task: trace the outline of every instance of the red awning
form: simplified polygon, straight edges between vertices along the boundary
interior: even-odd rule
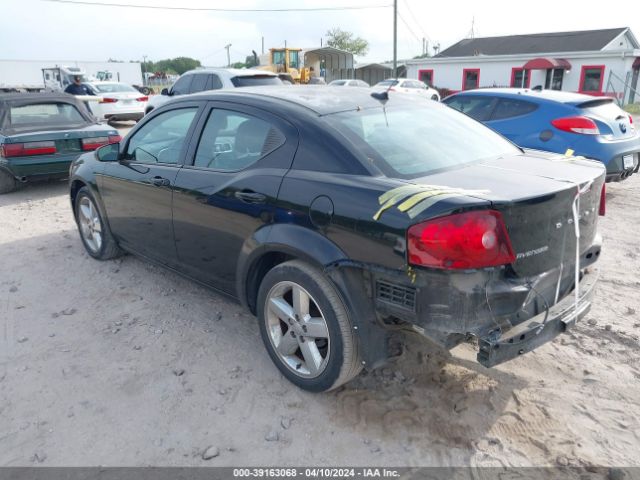
[[[524,64],[523,68],[527,70],[554,69],[560,68],[566,70],[571,70],[571,64],[567,60],[563,59],[547,58],[542,57],[540,58],[533,59]]]
[[[632,69],[640,69],[640,57],[637,57],[634,61],[632,67]]]

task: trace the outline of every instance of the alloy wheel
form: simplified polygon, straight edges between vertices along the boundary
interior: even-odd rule
[[[103,239],[102,236],[102,224],[97,209],[90,198],[85,196],[80,199],[78,211],[78,222],[80,226],[80,230],[85,243],[91,251],[95,253],[99,252],[102,246]]]
[[[274,285],[267,295],[264,318],[269,339],[272,344],[279,359],[292,371],[298,376],[306,378],[314,378],[320,375],[326,368],[329,360],[330,342],[328,327],[325,318],[316,301],[306,290],[296,283],[288,281],[283,281]]]

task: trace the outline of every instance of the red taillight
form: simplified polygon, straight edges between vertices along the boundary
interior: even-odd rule
[[[631,114],[628,115],[630,124],[633,124],[633,118]]]
[[[393,87],[391,87],[387,90],[389,91],[393,91],[394,92],[397,90]]]
[[[103,98],[98,102],[101,103],[116,103],[118,100],[114,98]]]
[[[591,135],[598,135],[600,132],[595,122],[589,118],[581,116],[576,116],[574,117],[566,117],[553,120],[550,122],[553,126],[560,130],[572,133]]]
[[[108,144],[117,143],[121,141],[121,135],[110,135],[107,137],[100,137],[86,138],[81,140],[82,146],[82,150],[87,151],[91,151],[96,149],[104,145]]]
[[[94,150],[110,142],[108,137],[94,137],[92,138],[86,138],[81,140],[82,146],[82,150],[89,151]]]
[[[408,260],[411,265],[422,266],[443,269],[472,269],[497,266],[512,263],[516,258],[501,214],[493,210],[484,210],[451,215],[430,220],[414,225],[409,228],[407,236]]]
[[[144,102],[148,101],[148,96],[143,96],[136,99],[136,100],[140,102]]]
[[[599,211],[599,215],[601,216],[605,216],[606,210],[606,185],[607,184],[603,183],[601,191],[600,200]]]
[[[43,141],[39,142],[32,142],[9,144],[2,145],[2,156],[6,158],[13,157],[55,154],[57,151],[54,141]]]

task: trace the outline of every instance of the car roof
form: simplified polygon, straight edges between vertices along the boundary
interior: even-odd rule
[[[254,69],[241,69],[229,68],[207,67],[186,71],[183,75],[202,73],[212,73],[225,74],[230,77],[264,75],[277,77],[277,74],[266,70]]]
[[[480,89],[465,91],[457,93],[456,95],[495,95],[508,98],[525,97],[529,99],[556,102],[573,105],[582,103],[595,99],[589,95],[557,90],[539,90],[516,88],[482,88]]]
[[[262,100],[267,102],[271,105],[285,103],[291,105],[296,105],[307,109],[318,115],[323,115],[360,109],[377,108],[382,106],[381,102],[372,97],[369,89],[328,89],[324,86],[316,85],[298,85],[292,86],[244,87],[239,89],[209,91],[189,95],[184,101],[188,101],[197,98],[204,98],[208,100],[220,100],[227,99],[232,100],[251,99],[253,104]],[[392,98],[386,105],[399,104],[412,105],[412,102],[403,98]]]

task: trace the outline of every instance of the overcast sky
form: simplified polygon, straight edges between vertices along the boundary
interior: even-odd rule
[[[51,3],[41,0],[0,0],[3,21],[0,30],[1,59],[81,60],[141,60],[144,54],[153,60],[180,56],[192,56],[211,66],[226,65],[225,45],[231,43],[231,61],[243,61],[253,48],[261,54],[261,37],[265,37],[265,48],[283,46],[310,47],[318,46],[328,29],[338,26],[370,41],[369,54],[356,60],[364,62],[392,59],[392,7],[361,10],[322,12],[234,13],[177,11]],[[636,36],[640,38],[640,15],[621,15],[621,10],[614,8],[586,8],[585,1],[538,0],[527,2],[462,0],[452,1],[398,0],[400,17],[398,21],[398,58],[408,58],[422,53],[422,37],[428,38],[430,49],[437,42],[443,49],[470,34],[473,18],[476,36],[488,36],[630,26]],[[286,8],[391,5],[393,0],[190,0],[85,0],[111,3],[164,6],[237,8]]]

